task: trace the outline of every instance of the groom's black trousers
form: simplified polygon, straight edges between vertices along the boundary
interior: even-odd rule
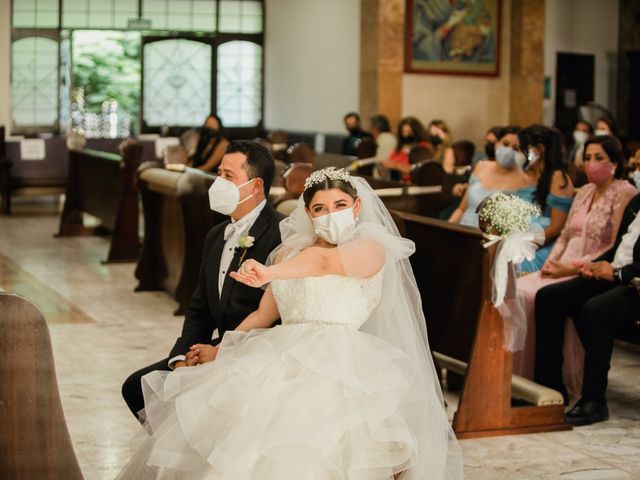
[[[539,290],[535,299],[536,321],[536,349],[535,378],[536,382],[566,393],[562,377],[562,349],[564,337],[564,321],[567,316],[572,318],[585,349],[584,374],[582,398],[600,402],[604,402],[614,338],[620,338],[640,344],[640,326],[636,325],[640,318],[640,297],[634,288],[604,281],[577,278],[550,285]]]
[[[172,370],[168,366],[168,359],[164,359],[156,363],[143,368],[131,374],[122,385],[122,395],[127,405],[136,418],[138,418],[138,412],[144,408],[144,400],[142,391],[141,380],[142,377],[150,372],[159,370],[168,371]]]

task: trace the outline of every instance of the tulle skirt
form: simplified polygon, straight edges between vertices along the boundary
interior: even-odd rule
[[[347,327],[298,324],[247,333],[227,332],[216,361],[201,366],[179,369],[173,372],[154,372],[142,378],[147,426],[150,433],[118,478],[137,479],[286,480],[391,479],[395,473],[404,472],[402,479],[459,478],[462,468],[457,443],[448,436],[446,413],[436,392],[420,386],[426,384],[415,378],[406,355],[395,347],[371,335]]]

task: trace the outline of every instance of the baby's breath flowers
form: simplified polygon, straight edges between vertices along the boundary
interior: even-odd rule
[[[482,201],[477,210],[482,230],[488,233],[502,237],[515,233],[519,233],[527,231],[531,224],[531,216],[535,217],[541,215],[541,211],[538,206],[530,203],[513,194],[499,192],[491,195]]]

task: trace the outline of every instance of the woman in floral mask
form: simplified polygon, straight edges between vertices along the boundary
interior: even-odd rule
[[[612,136],[596,136],[585,144],[584,163],[589,183],[580,189],[574,200],[565,224],[545,263],[540,271],[520,278],[518,282],[518,295],[524,297],[528,327],[527,339],[522,356],[522,365],[517,369],[521,375],[531,378],[533,374],[535,351],[535,296],[538,290],[544,286],[571,278],[578,274],[578,269],[613,247],[625,207],[639,191],[627,181],[621,179],[624,171],[624,158],[619,140]],[[565,336],[565,383],[571,392],[581,383],[582,355],[582,348],[572,323],[568,321]],[[563,392],[566,400],[568,392]],[[578,387],[575,392],[580,393]]]

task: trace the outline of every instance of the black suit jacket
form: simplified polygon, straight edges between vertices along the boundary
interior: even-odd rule
[[[182,332],[171,351],[168,358],[185,354],[193,344],[200,343],[218,344],[226,331],[235,329],[244,318],[257,309],[263,293],[262,289],[249,287],[230,278],[229,273],[238,269],[243,250],[238,248],[226,274],[221,296],[218,289],[218,280],[222,251],[224,244],[224,231],[230,220],[213,227],[206,237],[199,277],[199,281],[192,298],[190,307],[186,314]],[[263,264],[273,249],[281,243],[279,224],[284,217],[267,204],[262,211],[249,231],[249,235],[254,237],[254,245],[247,250],[244,260],[252,258]],[[220,337],[212,342],[212,334],[217,327]]]
[[[633,221],[640,210],[640,194],[633,197],[625,209],[623,216],[614,246],[609,250],[599,257],[596,261],[605,261],[612,262],[623,237],[627,232],[630,225]],[[633,249],[633,263],[622,267],[621,269],[623,284],[628,285],[633,277],[640,277],[640,238],[636,242]]]

